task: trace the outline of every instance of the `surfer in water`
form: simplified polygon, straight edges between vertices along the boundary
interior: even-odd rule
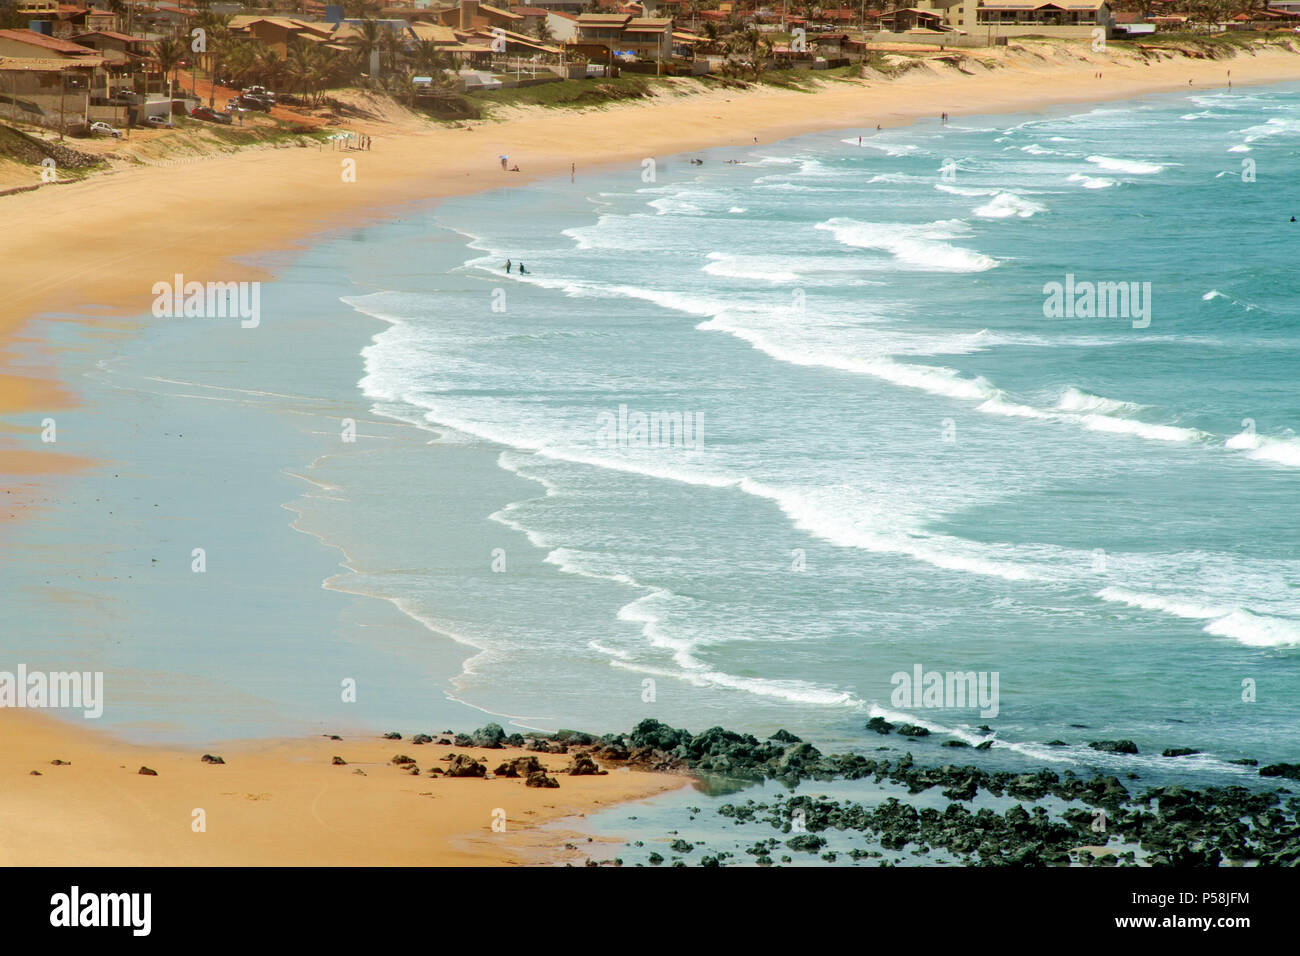
[[[525,268],[522,262],[519,265],[519,270],[518,270],[520,274],[529,274]]]

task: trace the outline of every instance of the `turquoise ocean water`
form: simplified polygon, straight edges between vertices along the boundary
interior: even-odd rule
[[[75,479],[5,555],[7,651],[35,667],[86,659],[120,675],[105,723],[174,737],[269,732],[285,719],[433,730],[484,723],[610,732],[649,716],[697,730],[717,724],[764,735],[784,726],[828,749],[880,744],[863,726],[872,715],[924,725],[937,741],[998,739],[988,758],[1234,782],[1251,776],[1231,759],[1293,760],[1300,693],[1300,319],[1293,256],[1300,234],[1300,87],[1192,93],[889,130],[852,130],[688,155],[408,208],[397,222],[350,231],[285,260],[280,280],[264,289],[262,327],[178,320],[109,343],[67,324],[54,329],[90,400],[61,430],[60,445],[113,461],[131,441],[131,464]],[[997,716],[967,706],[899,707],[890,678],[915,669],[998,674]],[[1121,315],[1047,317],[1045,285],[1119,282],[1139,295]],[[641,441],[636,415],[653,413],[692,427]],[[1132,738],[1138,757],[1102,756],[1087,740]],[[338,682],[352,676],[362,688],[357,705],[338,704]],[[191,546],[207,546],[209,571],[191,573]],[[1172,763],[1158,751],[1177,744],[1204,752]],[[358,421],[356,442],[340,439],[343,419]]]

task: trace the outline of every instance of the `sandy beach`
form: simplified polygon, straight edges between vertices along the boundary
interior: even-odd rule
[[[23,264],[22,275],[11,276],[0,312],[0,351],[36,314],[70,312],[93,304],[95,320],[140,315],[150,308],[152,284],[178,273],[223,281],[265,280],[272,277],[231,259],[284,248],[326,231],[381,217],[397,203],[526,184],[531,178],[560,175],[575,167],[576,189],[584,172],[594,167],[718,146],[767,142],[819,130],[899,126],[946,112],[954,119],[1181,90],[1219,88],[1231,80],[1236,85],[1300,80],[1300,56],[1272,49],[1223,61],[1177,57],[1155,61],[1118,53],[1091,53],[1085,44],[1056,44],[1031,50],[1014,46],[979,56],[992,66],[966,66],[974,75],[935,62],[893,81],[839,81],[813,93],[776,89],[724,90],[630,102],[582,112],[535,108],[511,110],[503,119],[455,128],[399,124],[373,128],[374,146],[370,152],[345,154],[312,148],[257,149],[174,165],[124,168],[78,183],[2,197],[7,228],[0,238],[0,257]],[[76,400],[64,383],[0,376],[0,413],[53,411]],[[0,440],[0,464],[7,473],[32,474],[81,466],[77,458],[42,450],[35,459],[28,449],[34,431]],[[505,152],[522,171],[503,172],[497,158]],[[355,181],[344,181],[341,163],[355,160]]]
[[[0,315],[0,351],[38,356],[34,373],[0,375],[0,470],[12,477],[1,516],[23,521],[48,476],[95,463],[39,442],[41,419],[77,404],[76,386],[41,368],[42,345],[33,318],[54,316],[120,330],[149,311],[152,285],[178,274],[205,281],[271,280],[274,275],[233,260],[291,248],[322,233],[388,217],[406,202],[505,187],[575,171],[575,189],[582,190],[585,171],[711,147],[768,142],[818,130],[897,126],[924,119],[995,114],[1193,89],[1240,85],[1300,80],[1300,56],[1274,50],[1230,60],[1141,60],[1129,54],[1089,53],[1083,43],[1048,57],[1013,46],[970,75],[941,65],[913,71],[901,80],[838,81],[815,93],[773,89],[697,92],[583,112],[520,108],[499,121],[455,127],[375,126],[373,151],[347,154],[306,147],[249,150],[173,166],[122,168],[79,183],[0,197],[6,228],[0,238],[0,259],[22,268],[8,277]],[[560,789],[526,788],[522,779],[443,779],[426,773],[457,748],[362,736],[215,743],[202,750],[138,746],[40,714],[0,710],[0,865],[505,865],[560,858],[582,863],[583,851],[562,851],[563,834],[538,825],[686,785],[680,776],[622,771],[594,777],[560,777]],[[400,752],[416,757],[424,774],[414,777],[389,761]],[[475,750],[492,767],[523,752]],[[569,765],[565,756],[538,755],[553,773]],[[496,158],[506,152],[522,170],[504,173]],[[356,161],[355,182],[339,175],[344,160]],[[504,808],[507,829],[493,832],[493,812]],[[194,812],[205,810],[206,832],[193,831]],[[204,752],[222,755],[225,765],[202,763]]]
[[[561,785],[557,789],[528,787],[521,778],[446,778],[428,773],[453,752],[484,760],[490,773],[499,764],[527,754],[519,749],[460,748],[365,736],[225,743],[203,751],[134,745],[30,711],[0,710],[0,866],[221,866],[246,865],[356,866],[507,865],[553,861],[583,863],[590,851],[558,847],[572,834],[538,826],[617,803],[644,798],[686,785],[684,776],[619,770],[603,775],[569,777],[561,772],[572,760],[564,755],[535,755]],[[400,754],[417,759],[420,776],[390,761]],[[209,751],[227,761],[223,766],[201,762]],[[156,777],[138,773],[142,765],[158,772]]]

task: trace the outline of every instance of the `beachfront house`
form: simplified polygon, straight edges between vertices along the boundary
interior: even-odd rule
[[[1113,25],[1113,16],[1106,0],[917,0],[911,7],[892,9],[879,17],[880,28],[886,33],[896,35],[909,34],[909,40],[928,33],[937,39],[946,32],[984,38],[991,42],[1004,37],[1031,35],[1064,38],[1093,38],[1099,28],[1109,33]]]
[[[96,51],[89,47],[27,29],[0,29],[0,56],[28,58],[52,58],[63,59],[89,57],[98,58]]]
[[[652,61],[666,61],[672,59],[672,18],[634,17],[628,13],[612,14],[581,14],[577,21],[577,42],[582,45],[604,47],[614,54],[631,53],[641,60]]]
[[[104,61],[92,52],[85,56],[11,56],[0,53],[0,114],[9,120],[70,132],[83,130],[91,119],[90,93],[97,73]]]

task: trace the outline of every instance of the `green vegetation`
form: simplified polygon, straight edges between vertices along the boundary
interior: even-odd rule
[[[470,99],[483,105],[488,112],[495,108],[511,106],[539,106],[555,108],[589,108],[626,100],[645,98],[660,92],[674,92],[674,86],[680,86],[680,81],[670,78],[635,75],[628,75],[612,79],[558,80],[554,82],[532,86],[476,91],[468,95]]]

